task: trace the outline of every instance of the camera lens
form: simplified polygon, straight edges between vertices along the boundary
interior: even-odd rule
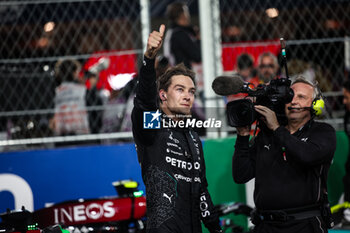
[[[256,115],[252,101],[248,99],[240,99],[228,103],[226,111],[227,115],[228,123],[230,126],[237,127],[251,125],[255,120],[256,119]]]

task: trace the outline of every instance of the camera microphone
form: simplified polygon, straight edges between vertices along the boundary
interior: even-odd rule
[[[234,76],[219,76],[215,78],[212,84],[212,88],[216,94],[223,96],[227,96],[232,94],[236,94],[241,93],[246,84],[242,79],[242,78],[236,75],[232,75]]]

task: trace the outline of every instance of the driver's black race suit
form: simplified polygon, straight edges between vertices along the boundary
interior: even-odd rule
[[[144,114],[149,114],[150,110],[156,112],[158,107],[157,100],[156,75],[154,67],[154,59],[149,59],[145,57],[140,72],[139,80],[134,101],[134,108],[132,113],[133,133],[137,152],[142,171],[142,176],[146,189],[147,211],[147,221],[146,226],[147,232],[158,233],[197,233],[202,232],[201,227],[201,219],[210,232],[220,232],[220,227],[218,218],[213,209],[213,204],[207,189],[207,185],[204,160],[201,141],[197,134],[191,128],[176,128],[164,127],[163,122],[157,122],[162,125],[160,129],[150,129],[144,128]]]

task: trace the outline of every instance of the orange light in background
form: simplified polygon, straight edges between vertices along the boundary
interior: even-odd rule
[[[341,23],[339,21],[332,19],[327,19],[324,23],[324,25],[326,29],[330,29],[337,30],[341,28]]]
[[[43,47],[41,48],[48,46],[49,42],[48,38],[43,37],[41,38],[37,41],[37,46],[39,47]]]
[[[232,25],[228,27],[225,30],[227,35],[232,36],[240,36],[241,34],[241,28],[237,27],[239,26]]]
[[[268,17],[270,18],[274,18],[278,17],[279,13],[278,9],[276,8],[270,8],[265,11]]]

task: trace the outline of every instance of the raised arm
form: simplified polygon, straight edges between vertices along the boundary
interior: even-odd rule
[[[136,90],[136,95],[134,101],[134,108],[132,114],[133,133],[135,141],[138,143],[149,144],[153,142],[153,130],[143,129],[143,115],[144,111],[156,111],[158,106],[157,101],[157,97],[156,74],[154,64],[157,53],[161,47],[164,33],[166,27],[162,24],[160,27],[159,31],[153,31],[149,36],[146,50],[144,54],[144,58],[139,74],[139,78]]]

